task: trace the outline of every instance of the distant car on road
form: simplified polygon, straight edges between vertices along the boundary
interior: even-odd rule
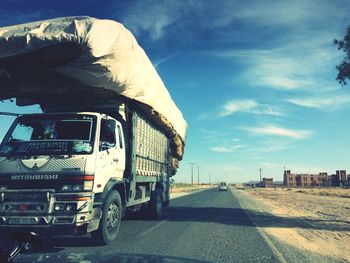
[[[226,191],[228,190],[228,186],[227,182],[221,182],[219,185],[219,191],[223,191],[221,190]]]

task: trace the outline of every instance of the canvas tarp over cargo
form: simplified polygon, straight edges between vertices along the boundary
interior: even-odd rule
[[[97,98],[101,101],[122,96],[145,105],[144,109],[149,109],[148,114],[164,125],[177,148],[175,154],[178,159],[182,158],[187,125],[180,111],[175,104],[152,64],[133,36],[122,24],[109,20],[103,20],[87,17],[67,17],[0,28],[0,99],[17,98],[17,103],[22,105],[37,103],[42,104],[64,100],[67,105],[78,101],[93,100]]]

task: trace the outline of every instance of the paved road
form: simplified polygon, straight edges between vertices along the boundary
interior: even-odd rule
[[[212,262],[279,262],[277,258],[254,225],[231,191],[225,192],[220,192],[215,189],[209,189],[172,200],[170,206],[165,209],[163,220],[157,221],[151,221],[136,219],[123,220],[118,238],[114,243],[108,246],[95,246],[88,237],[70,238],[56,238],[53,242],[53,247],[44,251],[48,255],[55,258],[68,254],[80,257],[76,253],[121,254],[136,254],[159,255],[194,259]],[[37,257],[43,257],[43,252],[23,256],[21,260]],[[145,261],[127,261],[131,262],[147,262]]]

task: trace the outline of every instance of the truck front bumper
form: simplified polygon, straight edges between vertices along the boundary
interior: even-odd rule
[[[43,236],[47,236],[68,235],[76,235],[83,234],[87,233],[88,223],[83,224],[79,226],[75,225],[23,225],[0,225],[0,233],[13,232],[33,232]]]
[[[76,218],[87,218],[88,215],[82,214],[78,214],[74,216],[44,216],[40,217],[34,216],[0,216],[0,233],[5,232],[21,231],[32,232],[43,235],[47,235],[51,236],[58,235],[79,235],[88,233],[98,229],[99,224],[102,212],[101,212],[100,208],[95,208],[89,216],[89,220],[77,222]]]
[[[0,203],[0,230],[3,231],[27,231],[47,233],[50,235],[55,234],[82,234],[96,230],[98,227],[102,212],[100,208],[93,205],[94,199],[93,193],[54,193],[48,190],[44,190],[32,193],[27,190],[22,191],[3,191]]]

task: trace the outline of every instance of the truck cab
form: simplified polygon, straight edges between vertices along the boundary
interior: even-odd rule
[[[16,119],[4,138],[0,146],[0,227],[7,230],[33,231],[50,235],[59,229],[59,233],[85,234],[90,232],[103,243],[108,244],[114,240],[119,229],[121,218],[127,209],[139,208],[146,203],[156,216],[168,197],[167,188],[162,185],[168,181],[168,173],[156,176],[138,176],[137,168],[136,137],[136,126],[131,130],[129,146],[125,139],[126,135],[123,126],[127,127],[123,119],[119,120],[103,113],[91,112],[72,112],[70,113],[50,113],[23,115]]]

